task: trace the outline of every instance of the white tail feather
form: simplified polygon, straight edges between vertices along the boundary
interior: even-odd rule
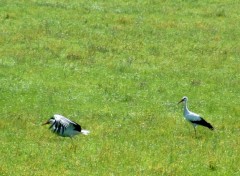
[[[81,130],[81,133],[85,135],[88,135],[90,132],[91,131],[85,130]]]

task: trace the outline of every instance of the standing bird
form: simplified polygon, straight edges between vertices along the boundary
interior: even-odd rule
[[[56,114],[46,122],[41,125],[51,124],[52,125],[48,128],[51,129],[53,133],[55,133],[60,136],[65,137],[69,137],[71,138],[76,135],[80,133],[84,134],[85,135],[89,135],[87,134],[91,132],[90,131],[81,129],[81,126],[75,122],[72,121],[65,117],[61,115]]]
[[[195,137],[196,135],[196,129],[195,129],[197,125],[201,125],[207,127],[212,130],[214,130],[213,126],[209,123],[207,122],[199,115],[188,110],[187,103],[188,99],[185,95],[178,104],[182,102],[183,102],[184,106],[184,112],[183,114],[186,120],[187,120],[193,125],[195,133]]]

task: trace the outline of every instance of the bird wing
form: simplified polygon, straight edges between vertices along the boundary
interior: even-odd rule
[[[61,115],[56,115],[54,116],[56,121],[56,122],[54,131],[58,131],[56,130],[60,131],[60,127],[61,128],[63,132],[62,132],[63,134],[64,130],[74,130],[80,132],[81,132],[81,126],[77,123]],[[61,127],[62,125],[62,129]]]
[[[201,117],[200,116],[201,120],[199,121],[190,121],[193,123],[207,127],[212,130],[214,130],[214,127],[209,123]]]
[[[55,116],[55,120],[61,124],[66,128],[71,124],[77,125],[76,124],[76,123],[61,115],[55,115],[54,118]]]
[[[81,130],[82,130],[80,125],[78,123],[74,122],[73,121],[74,125],[73,123],[72,125],[74,129],[75,130],[81,132]]]

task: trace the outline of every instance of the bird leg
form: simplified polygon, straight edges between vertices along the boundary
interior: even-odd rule
[[[196,127],[194,125],[195,136],[196,138]]]

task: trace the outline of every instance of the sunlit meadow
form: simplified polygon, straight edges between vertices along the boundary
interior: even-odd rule
[[[0,96],[1,113],[0,124],[1,142],[0,175],[159,175],[240,175],[239,165],[240,161],[240,93],[240,73],[240,3],[233,0],[210,0],[194,1],[190,0],[128,1],[119,0],[103,1],[30,0],[8,1],[2,0],[0,4]],[[89,136],[80,135],[73,138],[77,150],[73,150],[71,139],[57,136],[51,133],[46,126],[40,125],[54,114],[61,114],[79,123],[83,128],[92,131]],[[201,127],[197,127],[197,137],[195,137],[193,127],[183,119],[182,105],[176,105],[183,96],[189,96],[189,109],[200,114],[215,127],[214,131]]]

